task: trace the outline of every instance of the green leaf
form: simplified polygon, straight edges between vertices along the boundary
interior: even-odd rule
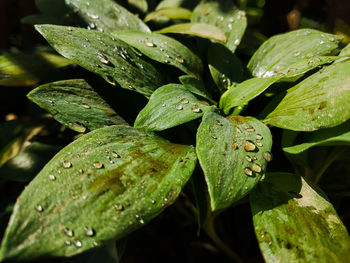
[[[288,147],[283,148],[284,151],[291,154],[298,154],[303,152],[312,147],[317,146],[329,146],[346,145],[350,145],[350,120],[340,125],[333,128],[324,129],[311,133],[307,133],[303,138],[303,143],[296,145]]]
[[[233,84],[242,81],[243,77],[243,67],[241,62],[238,57],[225,47],[221,45],[217,44],[212,44],[208,49],[208,59],[209,69],[212,77],[215,83],[221,92],[225,91]]]
[[[223,31],[225,35],[227,40],[225,45],[231,52],[235,51],[241,40],[247,26],[247,20],[244,11],[238,9],[234,5],[232,1],[222,0],[220,1],[203,1],[194,9],[192,18],[192,22],[203,23],[209,24],[217,27]]]
[[[233,115],[226,118],[218,114],[214,111],[210,111],[205,114],[197,132],[197,155],[205,176],[209,191],[211,205],[212,211],[223,209],[228,207],[251,191],[251,190],[261,178],[264,173],[267,163],[271,158],[270,152],[272,144],[272,138],[269,129],[259,121],[251,117],[233,116]]]
[[[48,76],[54,72],[57,74],[57,69],[68,66],[73,63],[71,61],[56,54],[51,51],[43,49],[39,49],[32,52],[21,52],[17,51],[3,53],[0,57],[0,85],[5,86],[33,86],[37,84],[40,80],[45,80]]]
[[[252,78],[245,81],[233,87],[228,90],[221,96],[220,103],[220,108],[225,112],[223,113],[228,114],[233,107],[246,105],[248,102],[258,96],[274,83],[281,79],[278,77],[271,77],[269,78]]]
[[[22,181],[27,182],[33,179],[35,176],[54,155],[60,150],[59,146],[36,142],[30,143],[27,142],[15,156],[7,161],[0,169],[0,177],[9,180],[18,181]]]
[[[350,98],[350,61],[344,61],[344,62],[333,64],[314,74],[304,80],[289,90],[287,94],[276,108],[267,117],[265,122],[271,125],[287,129],[302,131],[312,131],[323,128],[327,128],[336,126],[344,122],[350,118],[350,108],[347,106]]]
[[[171,33],[186,34],[203,38],[207,38],[213,41],[226,43],[226,37],[222,31],[218,28],[214,26],[202,23],[181,23],[183,24],[178,24],[167,27],[162,29],[156,32],[164,34],[169,33]]]
[[[346,56],[350,55],[350,44],[349,44],[343,48],[339,54],[339,56]]]
[[[117,39],[113,39],[108,35],[104,33],[79,28],[47,25],[37,25],[36,28],[57,51],[65,57],[70,59],[81,66],[97,74],[101,75],[104,79],[110,83],[115,84],[115,80],[123,88],[133,90],[148,96],[162,84],[162,76],[152,65],[139,58],[139,57],[127,44],[122,41]]]
[[[174,39],[161,34],[153,33],[146,33],[138,31],[122,31],[112,34],[116,37],[139,50],[144,54],[150,58],[164,64],[168,64],[176,67],[186,73],[194,76],[197,78],[199,78],[203,69],[202,60],[196,55],[188,48],[180,42]]]
[[[147,223],[175,201],[182,188],[192,174],[196,161],[195,151],[192,146],[173,144],[153,134],[143,132],[128,126],[110,126],[93,131],[81,137],[63,149],[52,159],[26,188],[18,199],[1,245],[0,254],[0,260],[9,259],[17,260],[26,259],[31,259],[43,256],[71,256],[104,244],[113,239],[120,239]]]
[[[215,105],[217,103],[213,100],[212,100],[210,96],[206,90],[204,85],[203,81],[193,77],[194,76],[186,75],[182,75],[184,76],[180,76],[179,79],[183,86],[189,91],[206,99]]]
[[[152,20],[156,20],[160,18],[173,19],[190,20],[192,15],[192,12],[189,10],[185,8],[178,7],[174,7],[172,8],[168,8],[160,9],[150,13],[145,17],[144,21],[147,22],[151,21]]]
[[[128,125],[120,116],[118,116],[115,112],[93,89],[84,79],[73,79],[54,82],[42,85],[28,93],[28,98],[52,114],[54,118],[65,126],[77,132],[85,132],[87,129],[92,130],[112,125]]]
[[[158,10],[166,8],[179,7],[183,4],[184,0],[163,0],[157,5],[156,10]]]
[[[148,103],[141,111],[137,117],[134,126],[138,128],[149,130],[159,131],[167,129],[190,121],[199,118],[212,107],[197,99],[194,95],[181,85],[175,84],[169,84],[160,88],[152,94]]]
[[[141,12],[142,13],[146,13],[148,10],[148,5],[147,0],[128,0],[129,5],[133,6],[135,8]]]
[[[324,195],[317,190],[313,189],[303,178],[292,174],[282,173],[275,173],[266,175],[266,179],[253,190],[250,195],[250,199],[255,230],[259,245],[266,262],[346,262],[350,253],[350,239],[346,229],[339,218],[334,208]]]
[[[316,61],[309,64],[309,59],[311,59],[315,56],[318,57],[323,55],[327,55],[338,48],[338,45],[342,38],[338,36],[321,32],[316,30],[308,29],[300,29],[271,37],[260,46],[248,63],[248,67],[254,77],[263,78],[274,76],[283,75],[294,74],[295,68],[293,64],[303,59],[305,59],[303,65],[299,64],[298,67],[309,68],[312,64],[316,64]]]
[[[136,16],[120,5],[111,0],[88,1],[82,0],[65,0],[66,4],[82,19],[85,21],[90,28],[96,28],[102,31],[107,32],[111,32],[121,30],[137,30],[145,32],[151,32],[147,25],[143,23],[143,21]]]

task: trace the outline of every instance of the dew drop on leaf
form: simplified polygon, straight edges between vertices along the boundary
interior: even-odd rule
[[[188,104],[189,102],[189,100],[185,98],[180,101],[182,104]]]
[[[90,237],[94,236],[95,234],[95,233],[94,229],[93,229],[89,227],[85,226],[84,229],[86,235]]]
[[[254,175],[253,174],[253,172],[250,168],[246,167],[245,169],[244,167],[244,171],[245,175],[250,176]]]
[[[242,145],[245,151],[250,152],[255,150],[256,148],[255,144],[252,142],[248,140],[246,140],[242,143],[244,144]]]
[[[264,145],[260,142],[258,142],[255,144],[259,147],[262,147]]]
[[[74,235],[74,231],[66,227],[64,230],[65,235],[67,235],[69,237],[73,237]]]
[[[78,248],[82,247],[82,242],[79,240],[75,240],[74,243],[74,245]]]
[[[200,113],[202,110],[197,106],[199,105],[194,105],[193,107],[192,105],[191,111],[195,113]]]
[[[155,44],[152,42],[147,40],[145,41],[144,42],[145,46],[151,47],[155,47]]]
[[[91,109],[91,105],[90,107],[88,104],[84,104],[83,102],[82,107],[86,109]]]
[[[262,140],[263,138],[263,136],[259,134],[256,134],[256,140]]]
[[[269,152],[264,152],[263,154],[263,158],[268,162],[272,161],[272,154]]]
[[[112,153],[111,151],[112,156],[115,158],[120,158],[120,155],[117,153],[113,151]]]
[[[56,181],[56,177],[52,174],[48,174],[50,175],[48,176],[50,180],[54,181],[55,179]]]
[[[36,205],[35,208],[38,212],[42,212],[44,210],[42,206],[40,205]]]
[[[183,106],[179,104],[175,105],[175,108],[178,110],[182,110],[183,108]]]
[[[256,173],[260,173],[262,169],[261,168],[259,165],[255,164],[253,164],[251,170],[252,168],[252,171]]]
[[[66,246],[70,246],[72,244],[70,240],[65,240],[65,244]]]
[[[114,209],[117,211],[122,211],[124,209],[122,205],[120,204],[116,204],[115,206],[114,204]]]
[[[247,156],[245,156],[245,159],[249,162],[253,161],[252,160],[251,157]]]
[[[72,163],[69,161],[63,161],[62,163],[62,167],[66,169],[67,169],[72,167]]]
[[[94,168],[99,169],[103,168],[103,164],[100,162],[94,162],[93,165]]]
[[[176,59],[177,62],[182,64],[183,62],[184,64],[184,59],[180,56],[179,55]]]

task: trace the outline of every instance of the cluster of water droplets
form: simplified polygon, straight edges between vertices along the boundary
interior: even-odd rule
[[[202,111],[203,110],[199,107],[198,103],[192,102],[191,102],[186,98],[182,98],[179,103],[177,103],[175,104],[175,108],[177,111],[181,111],[190,106],[190,108],[191,112],[196,113],[201,113]],[[164,103],[160,106],[165,107],[166,107],[166,104]]]

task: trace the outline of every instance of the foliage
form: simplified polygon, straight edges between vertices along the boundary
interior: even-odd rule
[[[17,120],[0,124],[0,181],[24,181],[29,183],[15,203],[0,248],[0,261],[32,260],[43,257],[69,257],[83,253],[91,260],[101,254],[106,262],[119,262],[129,235],[149,222],[177,200],[182,192],[191,208],[192,218],[224,253],[234,261],[241,262],[240,255],[218,237],[213,220],[242,202],[250,204],[254,229],[261,252],[266,262],[346,262],[350,251],[350,237],[336,210],[324,192],[317,186],[328,167],[338,158],[348,158],[350,106],[350,64],[348,47],[342,49],[342,37],[312,29],[300,29],[273,36],[265,41],[247,61],[247,51],[255,48],[253,43],[249,48],[244,38],[251,33],[243,6],[238,7],[230,1],[203,1],[191,7],[184,6],[182,1],[163,1],[152,11],[146,1],[129,1],[129,6],[144,15],[144,21],[116,2],[109,0],[87,2],[79,0],[54,1],[58,8],[53,12],[47,5],[48,1],[36,1],[41,14],[28,17],[23,21],[35,24],[35,28],[61,56],[48,49],[29,54],[15,53],[16,59],[25,61],[39,56],[48,60],[42,64],[38,59],[33,72],[17,67],[8,52],[0,57],[0,85],[23,86],[42,84],[29,92],[28,98],[51,115],[44,114],[34,123]],[[59,69],[76,64],[84,68],[72,77],[48,82],[39,69],[49,62],[52,66],[44,71],[56,75]],[[38,140],[40,132],[54,129],[56,143],[52,144]],[[292,173],[278,164],[284,161],[283,150],[294,169]],[[135,95],[135,101],[124,101],[120,87]],[[59,141],[63,133],[69,134],[69,141]],[[137,116],[129,115],[128,111],[136,111]],[[322,145],[322,151],[312,151]],[[89,257],[90,250],[98,254]],[[178,211],[189,209],[184,206]]]

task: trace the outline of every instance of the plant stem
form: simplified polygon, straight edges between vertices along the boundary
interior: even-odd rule
[[[203,225],[203,229],[212,240],[218,248],[219,248],[231,259],[235,262],[242,263],[243,261],[230,247],[219,238],[215,230],[214,222],[215,218],[215,216],[209,210],[208,215],[205,224]]]

